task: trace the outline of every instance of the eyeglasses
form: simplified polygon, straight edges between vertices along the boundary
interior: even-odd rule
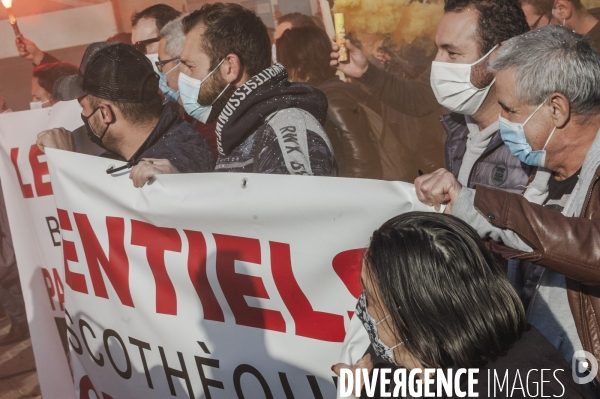
[[[180,59],[180,57],[177,57],[169,59],[166,60],[156,61],[155,64],[157,68],[160,72],[163,72],[163,67],[167,64],[171,62],[176,61]]]
[[[143,54],[147,54],[147,51],[146,46],[159,41],[161,39],[157,38],[150,38],[152,39],[148,39],[136,42],[133,46],[139,51],[143,53]]]

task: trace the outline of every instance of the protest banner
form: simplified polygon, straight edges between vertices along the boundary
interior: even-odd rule
[[[71,399],[75,397],[66,355],[68,350],[63,298],[64,280],[63,275],[61,237],[54,199],[45,156],[35,144],[38,132],[55,127],[74,129],[82,124],[79,104],[75,101],[60,103],[51,108],[0,114],[0,177],[25,301],[26,309],[41,390],[45,398]]]
[[[127,171],[109,176],[105,171],[117,161],[48,149],[47,154],[62,233],[65,264],[65,307],[77,397],[120,398],[332,398],[337,395],[331,366],[339,361],[343,339],[361,289],[359,281],[360,263],[371,233],[390,217],[414,210],[429,210],[417,200],[412,185],[369,180],[225,173],[160,175],[141,189],[134,188]]]

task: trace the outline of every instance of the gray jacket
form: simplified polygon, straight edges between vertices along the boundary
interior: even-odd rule
[[[527,183],[533,167],[522,163],[513,155],[503,142],[498,130],[492,137],[489,144],[473,167],[468,180],[468,187],[473,188],[478,184],[501,189],[515,193],[522,193]],[[469,131],[465,116],[457,113],[450,113],[439,118],[447,134],[447,139],[445,149],[446,167],[456,178],[458,176],[466,150]]]

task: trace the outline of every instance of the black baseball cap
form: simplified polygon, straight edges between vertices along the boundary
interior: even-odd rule
[[[68,101],[89,95],[116,102],[131,103],[140,103],[152,100],[159,91],[158,83],[159,79],[153,68],[151,61],[143,54],[130,45],[116,42],[112,43],[101,42],[91,44],[86,50],[81,63],[78,74],[60,78],[55,83],[53,89],[54,97],[61,101]]]

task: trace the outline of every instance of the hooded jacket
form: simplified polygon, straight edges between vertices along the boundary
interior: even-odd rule
[[[331,145],[323,128],[327,113],[327,100],[323,93],[308,84],[288,82],[286,69],[278,63],[256,75],[236,90],[218,117],[216,128],[218,156],[215,172],[251,172],[258,173],[337,176],[337,169]]]

